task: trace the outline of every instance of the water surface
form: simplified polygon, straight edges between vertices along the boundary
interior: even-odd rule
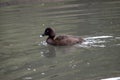
[[[120,77],[120,20],[120,0],[96,0],[98,1],[93,0],[89,1],[89,0],[45,0],[1,0],[0,3],[0,80],[100,80],[105,78]],[[63,47],[55,46],[50,46],[45,43],[46,37],[40,39],[39,35],[43,33],[46,27],[53,27],[56,31],[57,35],[62,34],[67,34],[71,35],[80,36],[84,38],[85,40],[82,44],[78,44],[73,46],[61,46]]]

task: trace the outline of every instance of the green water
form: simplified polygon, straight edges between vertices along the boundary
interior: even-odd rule
[[[96,0],[98,1],[93,0],[89,1],[89,0],[45,0],[1,0],[0,3],[0,80],[99,80],[104,78],[115,77],[119,77],[120,75],[120,19],[120,0]],[[87,40],[83,44],[79,44],[72,46],[57,47],[48,45],[45,43],[46,37],[40,39],[39,35],[43,33],[46,27],[52,27],[56,30],[56,34],[66,34],[78,36],[82,37]]]

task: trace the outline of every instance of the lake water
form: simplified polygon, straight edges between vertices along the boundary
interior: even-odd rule
[[[0,80],[101,80],[107,78],[120,77],[120,0],[1,0],[0,3]],[[72,46],[53,46],[47,45],[45,41],[47,37],[39,37],[44,31],[45,27],[51,27],[55,29],[57,35],[62,34],[67,34],[72,35],[79,36],[83,37],[85,41],[81,44],[77,44]]]

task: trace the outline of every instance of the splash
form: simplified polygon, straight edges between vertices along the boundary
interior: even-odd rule
[[[42,45],[47,46],[47,45],[46,41],[42,41],[37,45]]]
[[[84,38],[85,41],[81,44],[80,44],[77,46],[87,48],[92,47],[104,47],[102,48],[106,47],[105,43],[107,43],[108,39],[113,38],[113,36],[93,36],[95,37],[90,37]]]

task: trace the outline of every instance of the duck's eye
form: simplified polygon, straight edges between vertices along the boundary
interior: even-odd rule
[[[48,33],[49,31],[50,30],[45,31]]]

